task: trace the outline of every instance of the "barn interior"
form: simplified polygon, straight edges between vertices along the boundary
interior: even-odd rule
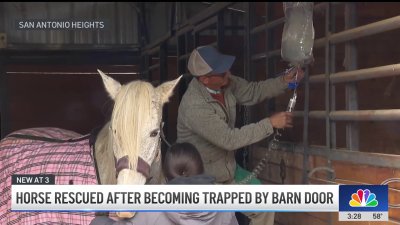
[[[188,73],[187,62],[191,51],[200,45],[213,45],[223,53],[237,56],[230,72],[249,81],[259,81],[277,76],[290,66],[281,56],[281,42],[285,18],[282,2],[45,2],[1,2],[0,7],[0,98],[1,138],[16,130],[34,127],[58,127],[85,134],[109,121],[113,103],[108,97],[97,72],[97,68],[123,83],[139,79],[150,81],[155,85]],[[270,138],[236,151],[237,162],[249,170],[254,169],[267,153],[266,165],[258,177],[266,184],[389,184],[389,222],[367,222],[371,224],[400,225],[400,92],[396,90],[396,85],[400,85],[400,46],[397,42],[400,38],[400,2],[314,2],[313,19],[315,34],[313,52],[313,62],[304,67],[305,77],[297,89],[297,102],[294,111],[294,128],[283,130],[278,149],[269,149]],[[293,92],[287,90],[285,94],[250,107],[237,106],[237,127],[258,121],[280,111],[285,111]],[[366,222],[339,222],[337,212],[277,212],[275,218],[275,225],[301,225],[366,224]],[[172,143],[176,141],[177,112],[180,101],[190,81],[191,76],[185,76],[168,104],[164,106],[163,119],[165,123],[164,130],[167,140]],[[103,28],[50,29],[29,27],[29,21],[93,21],[102,22]],[[240,224],[247,224],[246,219],[240,218]]]

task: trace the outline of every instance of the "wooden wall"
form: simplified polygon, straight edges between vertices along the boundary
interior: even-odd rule
[[[106,73],[115,72],[138,72],[137,66],[103,66],[99,65],[87,66],[76,66],[56,65],[52,64],[50,65],[10,65],[6,67],[7,75],[7,81],[10,112],[10,124],[11,132],[21,129],[35,127],[58,127],[75,131],[82,134],[87,133],[96,127],[104,125],[109,119],[112,111],[113,103],[106,92],[102,83],[101,78],[97,73],[97,67]],[[133,75],[123,75],[109,75],[123,83],[139,78]],[[60,72],[60,74],[39,74],[42,72]],[[63,74],[63,72],[68,73],[77,73],[75,74]],[[96,73],[96,74],[83,74],[85,73]]]

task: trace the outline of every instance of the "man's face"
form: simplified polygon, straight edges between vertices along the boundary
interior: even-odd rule
[[[230,71],[227,71],[227,72],[219,74],[210,74],[203,76],[200,77],[200,81],[207,87],[214,90],[219,90],[228,85],[229,83],[229,76],[231,75]]]

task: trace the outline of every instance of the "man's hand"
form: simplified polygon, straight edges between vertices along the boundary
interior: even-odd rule
[[[269,118],[271,123],[274,128],[282,129],[283,128],[289,128],[293,127],[293,114],[290,112],[280,112],[273,115]]]
[[[294,82],[299,82],[303,79],[304,75],[304,71],[299,67],[296,67],[288,72],[288,73],[283,76],[283,80],[287,83]],[[296,77],[296,72],[297,74],[297,80]]]

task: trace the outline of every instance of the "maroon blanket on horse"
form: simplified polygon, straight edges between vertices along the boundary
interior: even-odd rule
[[[0,225],[41,224],[77,224],[82,225],[89,224],[94,217],[94,213],[46,212],[11,212],[11,175],[16,174],[55,174],[56,184],[68,185],[73,184],[97,184],[97,179],[95,166],[93,152],[89,144],[89,137],[84,137],[74,132],[56,128],[33,128],[15,132],[3,139],[0,143]],[[55,142],[43,140],[37,140],[26,137],[12,137],[15,134],[50,138],[53,139],[72,140],[64,142]]]

